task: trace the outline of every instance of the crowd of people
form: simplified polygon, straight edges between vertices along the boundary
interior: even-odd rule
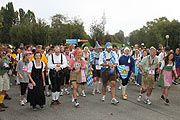
[[[133,81],[138,87],[140,92],[136,94],[138,103],[142,100],[144,93],[144,103],[149,105],[153,103],[150,98],[153,88],[155,88],[155,81],[158,81],[160,86],[162,87],[162,93],[159,97],[167,104],[169,104],[168,91],[172,84],[179,85],[180,54],[179,48],[176,49],[175,52],[168,47],[164,47],[160,44],[158,49],[153,47],[147,48],[145,47],[144,43],[130,47],[123,46],[119,48],[115,45],[113,45],[108,41],[103,49],[97,42],[94,48],[83,45],[81,48],[77,45],[66,45],[68,46],[58,45],[54,46],[50,45],[45,47],[41,45],[36,45],[38,46],[20,44],[20,46],[16,47],[9,45],[5,48],[2,44],[0,47],[0,112],[4,111],[9,107],[2,102],[6,99],[11,101],[11,97],[7,94],[10,87],[10,76],[13,76],[14,80],[19,87],[20,95],[20,105],[23,106],[29,102],[33,110],[36,110],[38,105],[42,110],[45,104],[50,104],[50,107],[61,105],[60,96],[72,94],[72,101],[77,108],[80,104],[77,99],[81,90],[81,96],[86,97],[86,86],[92,86],[92,95],[98,94],[102,94],[102,102],[106,101],[106,90],[110,91],[112,96],[111,103],[115,105],[119,103],[115,96],[116,90],[116,85],[122,92],[122,99],[127,100],[128,98],[126,89],[130,81]],[[51,97],[51,103],[46,103],[46,97]],[[102,89],[100,89],[100,83],[102,83]]]

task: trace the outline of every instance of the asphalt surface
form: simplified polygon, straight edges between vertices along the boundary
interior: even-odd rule
[[[180,85],[173,86],[169,92],[169,96],[170,104],[165,106],[164,102],[160,99],[161,92],[161,88],[157,86],[157,82],[155,88],[150,99],[152,100],[152,105],[147,105],[142,101],[138,103],[136,99],[138,94],[139,89],[135,84],[130,83],[127,88],[128,100],[122,100],[121,95],[121,91],[116,89],[116,97],[119,102],[119,105],[113,105],[110,103],[111,99],[111,94],[107,92],[106,100],[105,102],[101,102],[102,95],[96,94],[94,97],[92,94],[92,88],[86,88],[86,97],[79,96],[78,99],[81,105],[76,109],[71,101],[71,95],[65,95],[59,98],[62,104],[61,106],[56,106],[52,108],[49,105],[51,101],[51,97],[46,97],[46,107],[42,110],[37,108],[37,111],[32,111],[28,103],[24,106],[20,106],[20,102],[19,101],[20,97],[20,93],[17,85],[12,85],[10,91],[9,89],[9,94],[12,98],[12,100],[5,100],[5,104],[10,107],[4,112],[0,112],[0,120],[180,120]],[[78,90],[81,91],[81,89]]]

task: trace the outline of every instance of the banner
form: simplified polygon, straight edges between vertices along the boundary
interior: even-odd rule
[[[121,66],[117,66],[117,68],[122,78],[123,79],[127,78],[129,70],[129,67],[124,65],[119,65]]]

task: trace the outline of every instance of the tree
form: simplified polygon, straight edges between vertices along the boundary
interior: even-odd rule
[[[92,23],[90,27],[90,41],[89,41],[92,46],[95,46],[95,42],[98,41],[100,45],[101,44],[104,44],[105,43],[104,40],[104,32],[103,25],[101,23],[97,23],[97,21],[96,21]]]
[[[125,38],[124,33],[121,29],[120,31],[114,34],[114,38],[115,42],[121,43],[125,43]]]

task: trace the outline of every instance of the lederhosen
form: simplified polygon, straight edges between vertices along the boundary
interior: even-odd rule
[[[36,84],[36,86],[32,86],[32,84],[31,80],[28,86],[28,92],[27,99],[31,106],[42,105],[46,104],[45,103],[44,87],[43,84],[42,72],[43,66],[43,62],[41,62],[41,67],[40,69],[36,69],[35,66],[34,60],[32,63],[33,63],[32,72],[31,71],[31,76],[33,80]]]
[[[49,74],[52,87],[52,92],[60,92],[60,87],[64,78],[63,70],[59,70],[57,73],[55,69],[50,69],[50,70]],[[61,63],[54,63],[53,53],[51,56],[52,56],[52,63],[55,64],[62,64],[63,63],[62,52],[61,54]]]

